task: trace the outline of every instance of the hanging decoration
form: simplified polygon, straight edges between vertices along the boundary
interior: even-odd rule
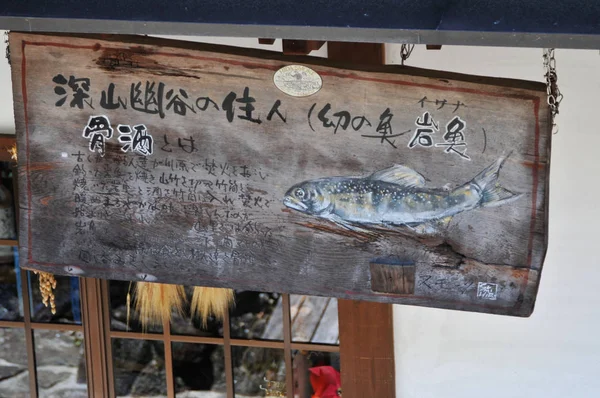
[[[145,282],[135,282],[135,307],[138,319],[141,323],[144,331],[150,325],[162,325],[165,320],[169,322],[174,311],[183,317],[184,307],[187,302],[184,286]],[[191,315],[200,319],[203,328],[207,327],[209,317],[213,316],[218,321],[223,321],[227,312],[235,303],[233,289],[202,287],[196,286],[193,290],[193,294],[191,302]],[[128,290],[126,301],[127,313],[127,330],[129,327],[131,300],[131,295]]]
[[[169,322],[174,311],[183,317],[184,307],[187,303],[184,286],[145,282],[135,282],[135,309],[144,331],[150,325],[162,325],[165,320]],[[213,316],[217,321],[222,321],[230,307],[234,305],[234,292],[230,289],[203,287],[194,287],[191,303],[191,315],[201,320],[202,327],[207,328],[209,316]],[[127,329],[129,324],[131,299],[130,292],[127,293]]]
[[[322,59],[278,56],[274,53],[135,37],[58,36],[12,32],[10,37],[20,174],[20,202],[24,209],[19,240],[22,268],[64,274],[135,281],[136,305],[145,320],[158,321],[185,306],[181,286],[197,286],[190,307],[205,324],[208,314],[223,316],[233,297],[231,289],[317,295],[529,317],[533,310],[547,246],[548,190],[552,122],[546,85],[542,83],[470,76],[398,66],[344,67]],[[403,50],[403,62],[411,55],[408,45]]]
[[[45,272],[39,271],[34,271],[34,273],[38,275],[39,281],[39,288],[44,306],[50,307],[52,314],[56,314],[56,308],[54,291],[57,285],[57,282],[53,274]]]
[[[172,285],[160,283],[140,282],[135,283],[134,302],[134,306],[137,313],[138,317],[144,328],[149,325],[162,325],[164,321],[170,322],[173,311],[183,316],[183,309],[186,302],[185,292],[183,286]]]
[[[17,147],[18,146],[14,145],[10,148],[8,148],[8,152],[11,156],[11,160],[15,160],[16,163],[18,159],[17,154]]]
[[[191,305],[191,310],[192,316],[198,317],[201,321],[203,327],[207,327],[208,320],[211,315],[215,317],[215,319],[221,321],[224,319],[227,312],[234,304],[234,291],[231,289],[204,287],[200,287],[194,287]]]

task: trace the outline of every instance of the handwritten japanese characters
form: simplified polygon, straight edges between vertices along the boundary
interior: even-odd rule
[[[466,122],[456,115],[447,123],[443,133],[429,110],[417,117],[414,126],[393,124],[394,114],[389,106],[376,117],[353,113],[346,109],[333,109],[331,103],[319,104],[314,102],[307,111],[306,121],[312,131],[319,128],[328,130],[335,134],[346,132],[360,133],[360,137],[374,139],[397,150],[399,137],[406,136],[408,148],[421,147],[441,147],[444,153],[456,154],[463,159],[471,160],[467,153]],[[211,110],[223,113],[227,122],[232,123],[237,119],[256,124],[277,120],[287,124],[287,111],[281,99],[276,99],[268,109],[266,117],[257,114],[257,98],[250,96],[250,87],[244,87],[240,95],[235,91],[228,92],[222,100],[204,96],[192,97],[186,90],[169,88],[164,82],[148,81],[139,82],[129,85],[129,95],[121,97],[115,93],[116,85],[111,82],[106,89],[102,89],[99,104],[105,110],[130,109],[140,112],[165,118],[168,113],[181,116],[203,113]],[[70,93],[58,85],[55,89],[55,94],[60,97],[54,106],[59,107],[67,106],[82,109],[86,106],[94,111],[93,100],[90,95],[91,79],[70,77],[69,82],[60,74],[52,78],[52,82],[63,82],[73,89]],[[142,125],[132,126],[123,125],[119,141],[124,144],[125,151],[132,149],[143,155],[148,156],[152,154],[152,137]],[[106,135],[95,134],[90,144],[90,150],[101,153],[105,140],[111,138]],[[422,109],[426,104],[434,104],[437,111],[443,110],[448,101],[444,100],[430,101],[425,97],[417,102]],[[453,114],[466,105],[458,101],[449,105]],[[440,133],[444,141],[434,142],[436,132]]]
[[[138,153],[145,156],[153,155],[153,148],[154,144],[152,136],[149,134],[145,125],[140,124],[138,125],[134,125],[133,128],[129,125],[118,125],[119,141],[122,145],[122,151],[126,152],[130,151]]]
[[[95,233],[97,223],[110,223],[118,220],[137,225],[151,225],[157,216],[171,217],[181,215],[193,221],[188,233],[198,237],[195,245],[174,246],[164,242],[158,245],[146,245],[154,239],[149,235],[144,237],[145,244],[137,245],[128,258],[119,253],[94,255],[88,250],[81,251],[79,259],[85,263],[90,263],[94,260],[122,265],[128,260],[135,261],[136,255],[149,255],[158,258],[198,260],[216,264],[224,259],[236,264],[255,264],[256,257],[239,252],[247,243],[242,239],[235,238],[244,235],[264,237],[259,243],[264,245],[274,229],[250,217],[252,213],[275,205],[269,197],[248,187],[248,183],[253,175],[264,181],[269,176],[244,164],[236,165],[205,158],[194,162],[168,154],[151,160],[141,155],[132,157],[116,153],[110,163],[104,162],[100,154],[87,154],[80,151],[69,155],[75,162],[72,172],[74,209],[72,215],[76,235]],[[211,239],[207,234],[217,230],[227,231],[227,235],[220,240]]]
[[[20,256],[23,268],[70,275],[318,295],[527,316],[533,308],[545,250],[549,133],[544,85],[459,77],[416,76],[390,66],[365,70],[334,68],[321,59],[294,60],[314,72],[318,87],[300,96],[289,96],[275,76],[290,60],[266,53],[246,53],[195,44],[193,49],[148,38],[132,39],[70,38],[16,33],[11,36],[18,144],[21,215]],[[402,284],[387,280],[406,273],[393,268],[410,263],[410,290],[393,290]],[[394,289],[377,288],[377,276]]]
[[[54,93],[60,97],[55,104],[58,107],[66,103],[69,98],[69,106],[73,108],[76,107],[80,109],[84,109],[84,104],[92,108],[92,104],[89,98],[90,82],[90,78],[77,78],[71,75],[67,81],[66,77],[61,74],[57,74],[52,80],[56,85],[54,88]]]
[[[467,124],[456,115],[446,126],[443,136],[444,143],[435,143],[435,147],[445,147],[444,153],[453,153],[467,160],[471,159],[466,153],[467,149],[467,145],[464,131]],[[415,124],[417,128],[408,145],[409,148],[414,148],[415,146],[428,147],[434,146],[434,134],[438,133],[440,129],[439,125],[434,119],[430,112],[425,112],[423,115],[416,119]]]
[[[151,135],[149,134],[145,125],[141,124],[133,126],[118,124],[117,129],[119,134],[118,141],[122,146],[121,148],[123,152],[133,151],[145,156],[152,155],[154,143]],[[107,116],[91,116],[83,131],[83,137],[89,140],[89,151],[96,152],[103,157],[106,151],[106,141],[112,138],[114,131]]]

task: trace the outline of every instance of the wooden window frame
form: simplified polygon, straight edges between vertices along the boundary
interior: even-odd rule
[[[285,355],[287,398],[293,398],[292,350],[340,352],[343,398],[366,397],[390,398],[395,397],[395,382],[392,304],[338,300],[338,312],[340,336],[340,345],[319,344],[292,342],[290,294],[283,294],[283,341],[250,340],[231,338],[229,316],[224,319],[223,337],[180,336],[171,334],[168,320],[163,325],[163,334],[148,334],[110,330],[109,281],[90,278],[80,278],[82,325],[42,323],[33,322],[30,310],[30,295],[26,271],[21,270],[21,283],[24,313],[23,321],[0,321],[0,327],[24,329],[28,360],[30,397],[38,398],[34,337],[34,331],[39,329],[65,332],[71,331],[84,333],[88,397],[115,397],[111,342],[113,338],[126,338],[163,341],[164,345],[166,379],[168,398],[175,398],[175,386],[172,362],[171,342],[223,345],[228,398],[234,398],[233,370],[231,348],[239,346],[248,347],[283,349]],[[369,64],[384,64],[384,44],[328,42],[329,58],[333,60]],[[15,136],[0,136],[0,161],[11,161],[6,149],[15,145]],[[0,246],[18,246],[18,240],[0,240]],[[15,189],[18,175],[13,172]],[[16,201],[16,216],[17,221],[19,207]]]

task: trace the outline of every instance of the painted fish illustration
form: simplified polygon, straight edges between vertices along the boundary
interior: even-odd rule
[[[522,196],[500,186],[497,182],[500,170],[507,157],[501,157],[468,182],[452,190],[441,188],[428,188],[422,175],[406,166],[398,165],[378,171],[366,177],[335,177],[321,178],[302,182],[291,187],[285,195],[283,202],[285,206],[303,213],[331,221],[347,229],[359,232],[370,232],[362,227],[380,227],[389,228],[405,226],[423,233],[432,231],[441,225],[447,225],[453,216],[459,213],[481,207],[495,207],[515,200]]]

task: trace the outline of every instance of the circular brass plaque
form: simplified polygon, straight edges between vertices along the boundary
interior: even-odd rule
[[[317,72],[307,67],[300,65],[288,65],[278,70],[274,75],[274,84],[283,92],[291,96],[298,97],[302,97],[309,96],[318,92],[322,87],[323,83],[322,79]]]

